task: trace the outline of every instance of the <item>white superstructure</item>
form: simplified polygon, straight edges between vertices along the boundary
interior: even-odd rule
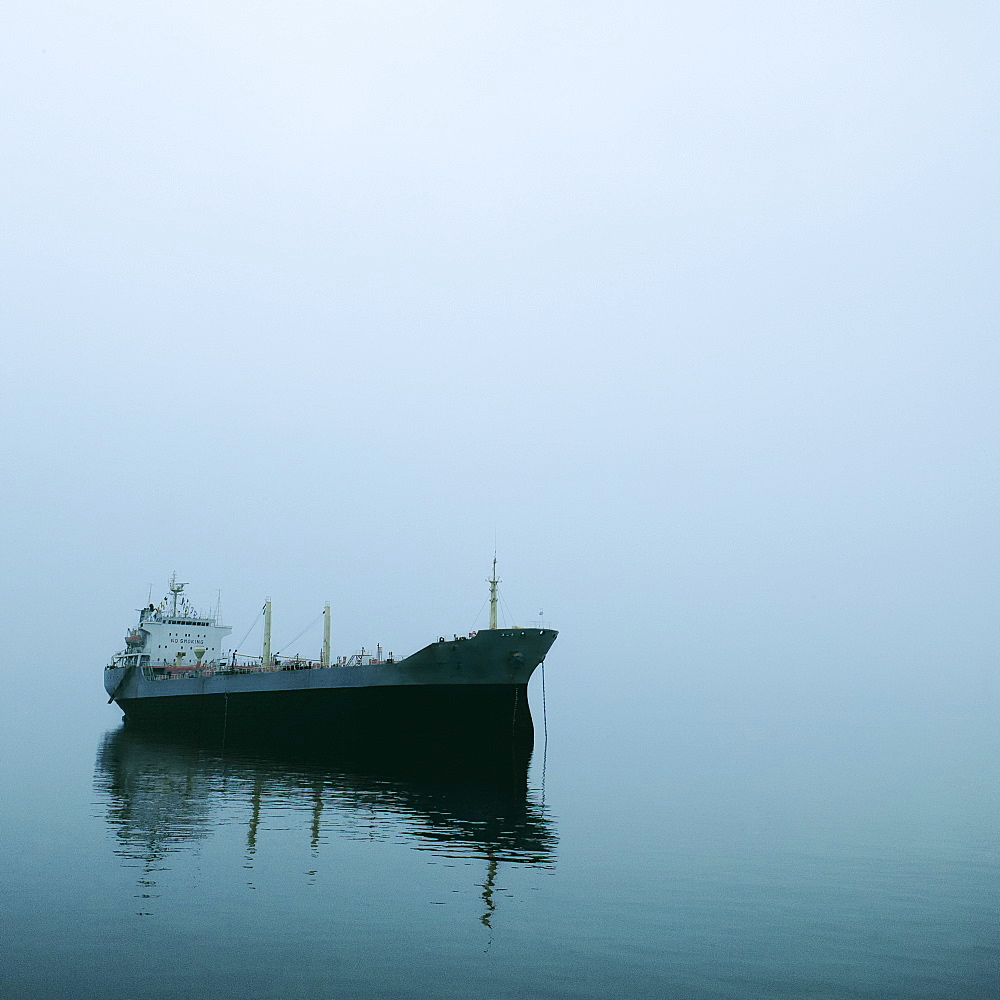
[[[112,661],[113,667],[154,667],[190,670],[221,665],[225,658],[222,643],[233,629],[218,622],[217,614],[201,615],[183,595],[185,584],[177,581],[174,573],[169,584],[170,595],[157,606],[151,604],[139,610],[139,623],[126,638],[126,649],[117,654]]]

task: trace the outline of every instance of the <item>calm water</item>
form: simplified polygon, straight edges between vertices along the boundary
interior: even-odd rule
[[[378,758],[154,739],[122,730],[115,710],[102,704],[98,681],[47,701],[44,713],[26,690],[3,707],[3,941],[0,963],[4,998],[467,997],[993,997],[999,995],[997,740],[987,714],[871,720],[653,717],[619,720],[550,709],[547,748],[543,741],[539,689],[531,689],[539,737],[527,782],[503,768],[439,767],[386,752]]]

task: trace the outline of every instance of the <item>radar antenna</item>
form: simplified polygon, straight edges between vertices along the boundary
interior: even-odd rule
[[[187,584],[176,580],[176,571],[174,571],[168,585],[173,597],[172,616],[176,617],[177,611],[177,604],[178,598]]]

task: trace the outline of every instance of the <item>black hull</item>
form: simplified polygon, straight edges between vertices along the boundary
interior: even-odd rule
[[[484,753],[513,752],[518,756],[530,757],[534,732],[525,685],[463,685],[315,689],[126,699],[119,701],[128,726],[154,730],[170,730],[207,736],[253,736],[290,743],[318,743],[367,746],[411,744],[424,750],[464,748]]]

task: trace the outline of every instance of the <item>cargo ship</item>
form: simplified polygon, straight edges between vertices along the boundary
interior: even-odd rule
[[[539,622],[530,627],[498,626],[498,583],[494,558],[488,628],[437,640],[402,658],[377,648],[331,658],[331,605],[323,607],[323,648],[317,659],[271,653],[271,600],[263,604],[263,642],[260,656],[248,656],[223,648],[232,628],[222,623],[218,613],[200,614],[183,593],[186,585],[171,577],[168,596],[158,605],[149,603],[104,672],[109,703],[118,703],[127,724],[207,727],[328,739],[354,738],[375,741],[412,735],[427,739],[465,735],[484,747],[504,746],[512,737],[529,748],[534,733],[526,689],[531,675],[542,662],[559,633]]]

